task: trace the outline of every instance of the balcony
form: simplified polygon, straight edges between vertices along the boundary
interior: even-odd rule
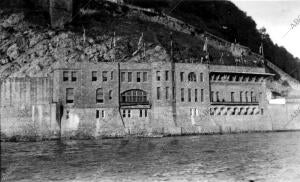
[[[259,102],[219,102],[213,101],[215,102],[211,102],[211,105],[215,105],[217,106],[221,105],[232,106],[247,106],[251,105],[254,106],[259,105]]]

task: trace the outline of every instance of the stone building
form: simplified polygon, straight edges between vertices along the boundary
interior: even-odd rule
[[[60,133],[64,136],[72,136],[79,133],[90,136],[123,136],[129,134],[145,135],[162,134],[188,134],[272,130],[272,124],[267,116],[266,79],[272,75],[265,72],[264,68],[254,67],[215,65],[196,63],[176,63],[164,62],[142,63],[85,63],[80,62],[73,64],[57,64],[52,76],[48,78],[19,78],[9,79],[1,82],[1,124],[2,132],[9,134],[20,132],[15,129],[24,130],[24,123],[33,123],[39,134]]]

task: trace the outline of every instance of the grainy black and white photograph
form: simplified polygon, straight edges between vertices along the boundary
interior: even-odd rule
[[[229,182],[300,182],[300,1],[295,0],[105,0],[0,0],[0,86],[1,182]]]

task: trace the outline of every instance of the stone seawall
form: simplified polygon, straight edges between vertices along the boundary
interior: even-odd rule
[[[192,106],[191,103],[176,103],[176,120],[174,120],[172,107],[170,103],[158,101],[154,101],[145,117],[145,108],[131,108],[130,117],[123,117],[122,109],[115,105],[91,108],[87,107],[83,108],[66,107],[62,108],[60,104],[53,102],[54,95],[53,90],[53,79],[44,77],[46,78],[11,78],[4,81],[0,82],[0,105],[1,137],[11,137],[18,136],[20,140],[34,138],[51,138],[60,136],[64,138],[85,139],[108,137],[141,136],[158,136],[223,133],[253,132],[272,131],[300,130],[300,103],[295,102],[282,105],[266,105],[263,112],[250,115],[246,114],[237,115],[232,112],[225,114],[221,112],[212,115],[210,108],[212,107],[206,96],[203,103],[196,103]],[[159,86],[159,82],[153,82],[152,88]],[[176,85],[180,86],[179,80]],[[142,117],[140,112],[142,109]]]
[[[28,138],[43,137],[49,138],[59,134],[59,128],[56,117],[57,107],[55,103],[52,103],[52,79],[45,77],[41,78],[10,78],[4,81],[0,81],[0,89],[1,93],[0,102],[0,108],[1,134],[7,137],[18,136],[23,136]]]

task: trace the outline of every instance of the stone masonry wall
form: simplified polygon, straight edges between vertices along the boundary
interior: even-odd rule
[[[56,121],[56,104],[52,102],[52,79],[48,78],[10,78],[0,82],[1,96],[0,103],[1,113],[0,117],[1,125],[1,132],[7,136],[19,135],[36,136],[45,136],[49,137],[53,135],[59,131],[58,123]]]

